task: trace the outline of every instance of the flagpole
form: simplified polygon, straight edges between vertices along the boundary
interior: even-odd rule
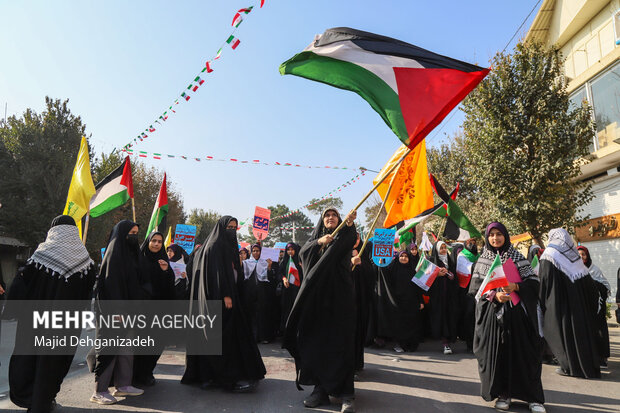
[[[394,173],[391,179],[384,198],[382,203],[372,224],[368,232],[368,236],[366,237],[362,246],[358,254],[360,258],[368,242],[370,233],[373,231],[377,223],[379,217],[381,213],[385,206],[387,200],[390,194],[395,178],[397,174]],[[352,269],[353,271],[357,265],[353,265]]]
[[[89,225],[90,208],[90,204],[89,207],[87,211],[86,216],[83,234],[82,241],[83,239],[83,244],[86,245],[87,236]]]
[[[160,209],[158,208],[157,207],[156,215],[156,219],[155,224],[154,231],[158,231],[159,219],[159,213]],[[149,235],[148,233],[147,236]],[[158,199],[159,201],[159,198]]]
[[[396,170],[396,169],[413,150],[409,147],[406,152],[384,175],[374,186],[363,198],[350,212],[356,211],[385,180],[390,174]],[[345,223],[345,219],[341,223],[334,231],[331,235],[335,237],[337,233],[341,230]],[[388,195],[391,188],[391,183],[388,189]],[[396,175],[394,173],[394,178]],[[387,194],[385,198],[387,199]],[[372,231],[372,229],[368,232]]]
[[[135,203],[135,202],[133,197],[131,198],[132,204],[133,221],[135,224],[136,220]]]

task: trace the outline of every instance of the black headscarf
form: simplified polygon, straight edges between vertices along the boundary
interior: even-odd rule
[[[493,252],[498,253],[503,253],[507,251],[511,246],[510,237],[508,232],[506,228],[502,223],[496,222],[491,222],[487,227],[485,231],[485,248]],[[489,236],[492,229],[497,229],[503,234],[505,239],[504,244],[500,248],[496,248],[492,247],[489,241]]]
[[[187,253],[180,245],[176,244],[170,244],[166,249],[166,251],[171,250],[172,250],[174,254],[172,258],[169,258],[169,261],[173,262],[177,262],[181,259],[184,259],[183,260],[186,265],[189,261],[189,256]]]
[[[152,261],[157,261],[162,259],[168,262],[169,259],[165,251],[164,242],[164,236],[161,232],[153,231],[142,244],[140,248],[140,255],[147,258]],[[155,253],[149,249],[149,245],[154,236],[159,235],[162,239],[162,245],[159,251]]]
[[[103,258],[97,283],[97,293],[99,299],[108,300],[124,300],[141,298],[139,283],[139,269],[138,265],[139,249],[137,245],[131,245],[128,241],[128,234],[133,227],[139,225],[134,222],[127,220],[123,220],[116,225],[113,230]]]
[[[476,241],[470,244],[466,242],[464,244],[464,249],[468,250],[470,252],[475,256],[479,255],[478,254],[478,249]]]
[[[587,266],[586,267],[590,268],[592,265],[592,261],[588,248],[584,246],[578,246],[577,249],[579,251],[584,251],[586,255],[586,261],[583,263]]]
[[[139,259],[140,273],[140,284],[145,293],[145,298],[154,299],[172,299],[174,291],[174,274],[169,266],[166,271],[162,270],[158,260],[163,260],[169,263],[168,257],[165,251],[163,233],[155,231],[151,233],[143,243],[140,249]],[[162,240],[162,245],[159,251],[153,253],[148,246],[156,234],[160,236]]]
[[[66,215],[59,215],[53,219],[51,223],[50,228],[53,227],[60,225],[69,225],[76,226],[75,220],[70,216]]]
[[[280,278],[287,278],[288,264],[291,258],[293,262],[299,273],[300,281],[303,281],[303,272],[302,267],[300,263],[300,259],[299,254],[301,248],[297,243],[289,242],[285,248],[285,255],[279,268],[279,274]],[[288,248],[293,248],[296,253],[292,256],[288,255]]]
[[[540,256],[541,251],[541,247],[537,244],[533,244],[533,245],[529,247],[527,258],[530,263],[532,262],[535,256]]]

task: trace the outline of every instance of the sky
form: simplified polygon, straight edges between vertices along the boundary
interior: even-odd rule
[[[349,1],[335,0],[266,0],[263,8],[255,7],[234,34],[241,42],[236,50],[224,46],[222,56],[213,65],[214,72],[201,76],[207,81],[189,101],[180,103],[171,117],[134,150],[204,158],[258,160],[265,162],[345,167],[350,169],[316,169],[170,159],[140,159],[146,164],[167,171],[170,186],[182,194],[186,211],[199,207],[245,219],[252,216],[255,206],[286,205],[294,209],[324,195],[358,174],[359,166],[378,171],[401,143],[365,101],[355,94],[294,76],[280,76],[278,66],[311,43],[315,35],[329,28],[345,26],[400,39],[431,51],[485,67],[517,32],[507,51],[525,34],[537,11],[533,12],[521,30],[516,31],[537,2],[533,0],[455,0],[439,2],[416,0]],[[82,117],[96,156],[124,146],[159,117],[189,84],[232,32],[231,22],[237,9],[258,4],[260,0],[160,1],[0,1],[0,113],[19,116],[28,108],[43,111],[46,97],[68,99],[71,112]],[[429,147],[449,141],[464,119],[457,108],[426,138]],[[358,181],[337,193],[344,201],[344,209],[351,209],[371,188],[375,173],[369,172]]]

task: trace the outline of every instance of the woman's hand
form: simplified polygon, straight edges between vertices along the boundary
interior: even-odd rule
[[[510,294],[511,293],[517,291],[519,291],[519,285],[516,283],[509,283],[509,285],[504,287],[502,287],[503,292]]]
[[[322,246],[326,246],[334,240],[334,238],[332,235],[328,234],[318,239],[318,244]]]
[[[361,265],[361,259],[358,254],[358,256],[351,257],[351,262],[353,266]]]
[[[273,260],[272,262],[272,260],[268,258],[266,261],[267,261],[268,265],[268,270],[271,270]]]
[[[448,272],[448,269],[446,268],[440,267],[439,274],[437,275],[441,276],[445,276]]]
[[[182,272],[184,273],[181,273],[181,278],[185,278],[183,279],[187,278],[187,276],[186,272]]]
[[[358,211],[354,210],[350,212],[349,213],[345,218],[345,222],[348,227],[352,226],[357,216],[357,212]]]
[[[424,303],[420,303],[420,307],[419,308],[420,310],[424,309]]]
[[[167,262],[165,260],[161,259],[157,261],[159,262],[160,267],[163,271],[167,271],[169,266]]]
[[[510,295],[502,291],[497,291],[495,298],[498,302],[503,303],[507,302],[511,299]]]
[[[289,288],[289,286],[290,284],[288,279],[287,278],[283,278],[283,284],[285,288]]]
[[[231,309],[232,307],[232,301],[231,297],[224,297],[224,302],[226,310],[227,309]]]

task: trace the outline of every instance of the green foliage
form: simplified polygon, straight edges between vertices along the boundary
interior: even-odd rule
[[[28,108],[21,117],[11,116],[4,122],[0,122],[0,159],[3,169],[3,176],[0,182],[0,202],[2,206],[0,213],[0,231],[6,235],[17,238],[32,246],[44,240],[51,220],[63,211],[82,136],[84,136],[86,128],[79,116],[73,115],[68,107],[68,101],[53,100],[46,96],[46,109],[39,114]],[[92,148],[88,149],[92,158]]]
[[[496,214],[515,233],[528,231],[539,241],[542,234],[555,227],[571,227],[582,218],[577,216],[592,197],[590,186],[574,181],[579,174],[579,164],[576,160],[588,154],[588,147],[594,133],[589,107],[570,108],[565,79],[562,74],[562,58],[556,48],[546,49],[541,44],[519,43],[512,55],[498,54],[493,59],[493,71],[463,102],[462,108],[466,115],[464,126],[464,142],[468,179],[475,191],[476,198],[485,200],[497,210],[490,210],[490,217]]]
[[[306,228],[314,226],[313,222],[304,214],[300,212],[296,212],[290,216],[282,217],[292,212],[288,206],[281,204],[274,205],[267,208],[271,211],[271,217],[269,228],[269,233],[266,239],[261,242],[265,247],[273,247],[276,242],[295,242],[302,245],[309,239],[312,229]],[[238,240],[252,244],[257,242],[252,233],[252,225],[248,225],[247,230],[243,230],[238,233]],[[293,238],[293,225],[296,229],[294,230],[295,235]],[[305,227],[301,230],[299,227]]]
[[[190,213],[186,223],[190,225],[195,225],[197,228],[196,243],[200,244],[204,242],[209,234],[216,225],[218,221],[221,217],[221,215],[215,211],[211,210],[196,209],[192,209]]]
[[[340,212],[343,216],[341,209],[343,205],[341,198],[337,197],[331,197],[321,200],[315,198],[310,201],[311,205],[307,207],[308,211],[314,215],[320,216],[323,211],[329,208],[334,208]]]

